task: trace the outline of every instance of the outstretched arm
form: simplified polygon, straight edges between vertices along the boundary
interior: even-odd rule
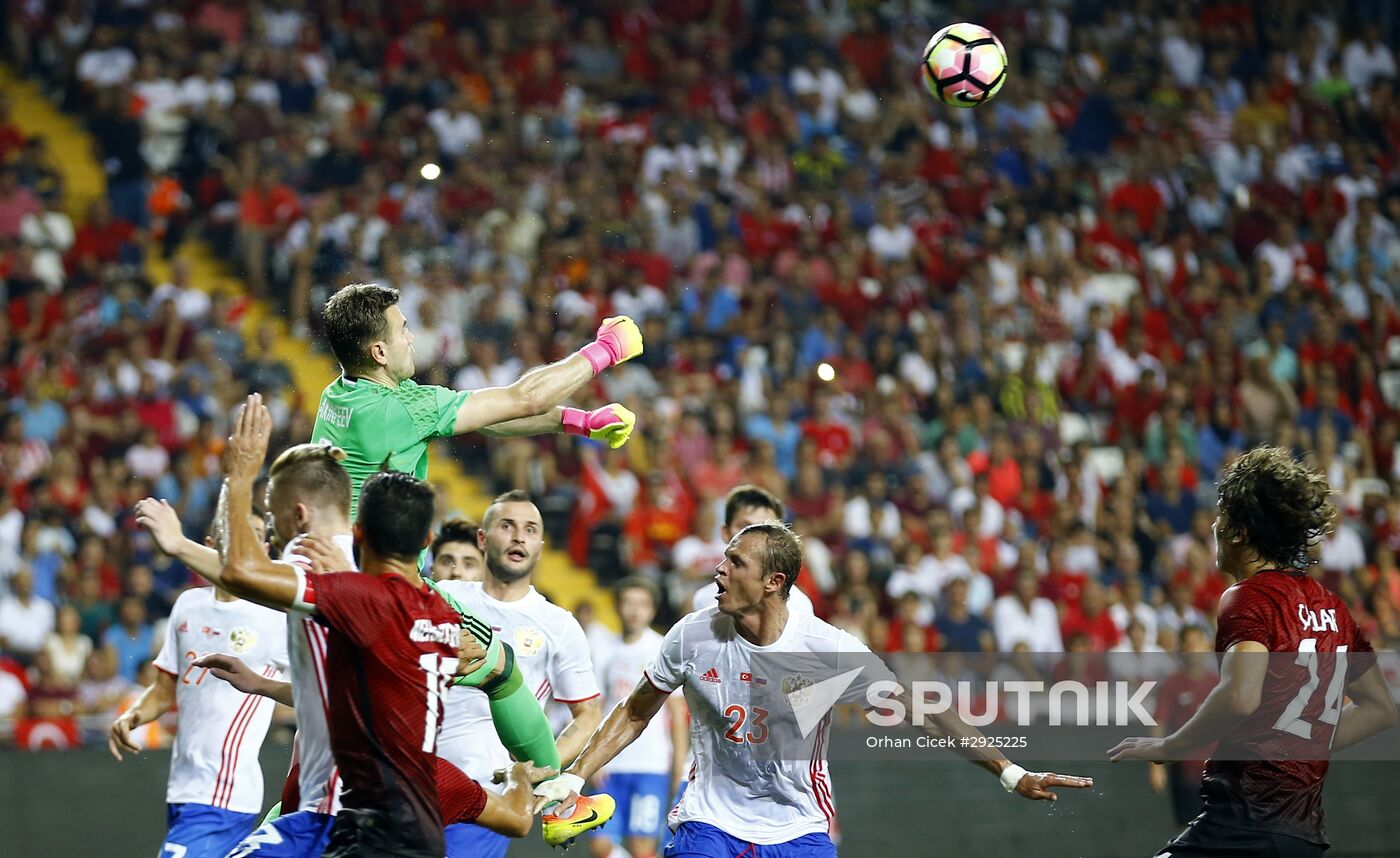
[[[234,433],[229,440],[224,459],[226,502],[223,512],[224,554],[220,584],[231,594],[276,609],[285,610],[297,604],[304,575],[293,565],[272,561],[250,523],[253,486],[266,455],[271,431],[271,416],[259,393],[250,395],[236,417]]]
[[[665,703],[669,695],[661,691],[643,678],[628,698],[617,705],[593,734],[580,754],[562,775],[542,784],[535,791],[536,799],[533,811],[537,812],[552,802],[566,803],[581,791],[585,781],[601,769],[641,735],[648,724]]]
[[[612,403],[591,411],[569,407],[556,407],[540,415],[513,420],[482,428],[480,433],[495,437],[520,437],[563,432],[567,434],[583,436],[606,443],[615,449],[624,445],[635,427],[636,415],[620,404]]]
[[[523,431],[521,426],[500,426],[525,418],[539,421],[525,423],[523,428],[551,432],[564,425],[562,411],[558,416],[560,422],[551,424],[549,412],[604,369],[640,355],[643,349],[641,334],[635,323],[627,316],[606,319],[597,331],[597,339],[566,359],[530,370],[514,383],[504,387],[487,388],[476,391],[459,406],[454,425],[454,434],[478,431],[491,426],[496,434],[539,434]]]
[[[1059,796],[1050,790],[1054,787],[1087,788],[1094,786],[1092,778],[1060,774],[1051,772],[1030,772],[1007,759],[998,749],[980,740],[984,736],[977,728],[966,723],[953,707],[934,714],[926,714],[922,720],[922,728],[934,738],[952,738],[951,750],[970,762],[998,776],[1005,789],[1027,799],[1056,801]],[[904,690],[897,698],[907,711],[917,711],[908,692]]]
[[[1217,741],[1255,712],[1259,707],[1268,670],[1268,649],[1257,641],[1242,641],[1230,647],[1221,660],[1220,681],[1192,717],[1173,734],[1164,738],[1126,738],[1109,751],[1110,759],[1115,762],[1126,759],[1139,759],[1157,762],[1180,759],[1183,754]]]
[[[182,526],[177,513],[167,500],[147,497],[135,505],[136,523],[148,530],[159,549],[213,584],[218,585],[222,566],[218,551],[184,536]]]
[[[245,693],[266,697],[290,708],[295,708],[291,683],[270,678],[260,674],[250,668],[240,658],[222,653],[216,653],[204,656],[192,662],[194,666],[208,669],[219,679],[227,682],[236,689]]]

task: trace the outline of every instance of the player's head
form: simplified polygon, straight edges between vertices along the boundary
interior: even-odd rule
[[[801,566],[803,558],[800,538],[782,522],[768,521],[747,526],[731,538],[725,550],[724,558],[717,568],[715,579],[718,585],[717,604],[720,611],[728,615],[737,616],[751,611],[767,599],[787,600]]]
[[[1242,454],[1225,468],[1218,485],[1218,511],[1215,524],[1217,564],[1220,569],[1237,577],[1262,568],[1301,568],[1307,566],[1309,549],[1329,527],[1335,512],[1326,478],[1296,462],[1288,451],[1278,447],[1260,446]]]
[[[625,635],[634,635],[651,626],[656,616],[660,598],[659,590],[650,580],[637,576],[632,576],[619,581],[615,588],[618,613]]]
[[[412,333],[408,329],[407,321],[398,305],[399,290],[374,284],[354,284],[342,288],[329,299],[323,311],[323,324],[328,344],[346,375],[357,376],[382,368],[395,382],[410,378],[415,374]]]
[[[268,518],[252,510],[249,514],[249,521],[259,542],[268,543]],[[218,548],[221,528],[217,519],[207,531],[204,543],[207,547]]]
[[[288,448],[275,459],[270,468],[266,492],[266,502],[272,521],[275,543],[285,545],[297,535],[312,529],[313,524],[334,516],[341,519],[348,519],[351,499],[351,481],[348,473],[340,463],[347,455],[341,449],[325,443],[305,443]]]
[[[429,484],[410,475],[392,471],[382,471],[371,476],[362,487],[354,530],[355,549],[362,568],[368,568],[373,558],[411,563],[416,569],[419,553],[429,545],[435,502],[435,493]]]
[[[439,528],[431,547],[432,558],[431,575],[436,580],[481,581],[484,575],[484,556],[478,542],[480,528],[475,522],[459,518],[446,521]]]
[[[783,503],[769,491],[754,485],[742,485],[732,489],[726,496],[724,518],[721,529],[722,537],[727,541],[745,528],[753,524],[770,521],[782,521],[785,511]]]
[[[545,548],[541,513],[525,491],[513,490],[497,497],[487,509],[479,535],[479,544],[485,554],[487,573],[502,583],[511,583],[532,575]]]

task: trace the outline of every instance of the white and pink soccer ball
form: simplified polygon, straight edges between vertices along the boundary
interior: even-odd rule
[[[974,107],[993,98],[1005,82],[1008,60],[1003,44],[991,31],[980,25],[964,22],[950,25],[937,32],[929,41],[924,52],[921,71],[924,82],[930,93],[944,103],[956,107]]]

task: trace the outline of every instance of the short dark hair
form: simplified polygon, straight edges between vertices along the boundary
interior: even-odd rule
[[[1332,491],[1325,478],[1296,461],[1290,452],[1279,447],[1259,446],[1241,455],[1225,468],[1218,486],[1218,507],[1223,516],[1221,538],[1240,537],[1262,560],[1291,568],[1302,568],[1308,565],[1309,547],[1330,528],[1336,509],[1331,499]]]
[[[328,443],[301,443],[285,450],[274,461],[269,469],[268,478],[277,494],[289,489],[294,490],[298,496],[314,498],[318,505],[332,506],[348,516],[351,503],[352,488],[349,474],[340,463],[347,457],[345,451]]]
[[[399,290],[375,284],[354,284],[343,287],[328,300],[323,310],[322,321],[327,343],[344,371],[348,373],[360,372],[372,368],[369,350],[373,342],[387,336],[384,312],[399,301]]]
[[[750,534],[765,536],[765,543],[759,555],[760,568],[764,578],[775,573],[783,573],[786,577],[782,592],[782,598],[788,599],[800,571],[803,560],[801,540],[785,523],[775,521],[754,524],[744,528],[735,538]]]
[[[362,537],[366,545],[380,556],[401,559],[416,559],[428,541],[434,514],[435,493],[429,484],[408,474],[392,471],[381,471],[368,478],[362,487],[357,514],[357,523],[362,527]]]
[[[615,597],[620,605],[622,593],[628,590],[636,589],[645,591],[651,600],[654,608],[660,608],[660,591],[656,584],[642,576],[632,575],[619,580],[614,587]]]
[[[533,499],[527,491],[519,489],[514,489],[501,494],[494,498],[486,511],[483,521],[483,526],[489,525],[493,517],[493,510],[500,505],[508,503],[533,503]]]
[[[455,518],[444,521],[439,528],[431,546],[432,553],[436,555],[444,544],[456,542],[464,542],[476,547],[479,528],[476,522],[461,518]]]
[[[758,486],[748,484],[735,487],[726,496],[724,512],[724,526],[730,527],[735,518],[742,509],[753,507],[769,508],[775,511],[777,520],[781,521],[785,515],[785,505],[772,493]]]

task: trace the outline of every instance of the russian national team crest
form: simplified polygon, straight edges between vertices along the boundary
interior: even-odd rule
[[[546,641],[544,634],[536,628],[528,626],[523,626],[516,628],[514,646],[516,655],[522,657],[530,657],[539,653],[544,646]]]
[[[246,653],[256,645],[258,638],[257,634],[253,629],[239,626],[235,628],[229,635],[230,644],[235,653],[240,654]]]

